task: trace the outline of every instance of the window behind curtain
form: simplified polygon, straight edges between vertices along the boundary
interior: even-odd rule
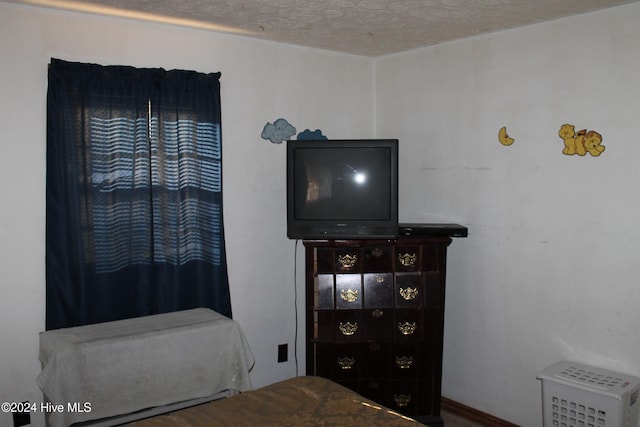
[[[219,74],[205,74],[188,71],[153,69],[73,63],[52,59],[49,70],[47,157],[47,299],[47,329],[52,329],[198,307],[208,307],[230,317],[231,311],[226,265],[222,213],[220,104],[219,95]]]

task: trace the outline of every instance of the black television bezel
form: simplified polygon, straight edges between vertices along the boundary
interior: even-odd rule
[[[291,239],[321,240],[340,239],[383,239],[397,237],[398,229],[398,139],[335,139],[331,140],[287,140],[287,236]],[[366,220],[362,219],[337,221],[329,220],[305,220],[295,218],[294,213],[295,202],[294,197],[294,158],[296,150],[307,148],[339,149],[346,148],[389,148],[390,158],[390,202],[390,218],[383,220]]]

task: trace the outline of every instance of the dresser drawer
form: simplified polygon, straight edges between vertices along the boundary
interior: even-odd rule
[[[416,413],[416,409],[419,405],[421,398],[421,391],[420,382],[413,380],[408,380],[404,381],[389,381],[387,391],[389,392],[384,396],[390,408],[406,414],[412,414]]]
[[[421,310],[407,309],[396,309],[394,314],[394,342],[400,343],[405,342],[418,342],[422,340],[424,332],[424,327]]]
[[[367,309],[363,310],[363,340],[367,341],[384,342],[391,342],[393,339],[394,318],[392,309],[377,309]]]
[[[417,379],[427,379],[432,378],[436,374],[434,362],[439,350],[435,346],[422,343],[414,344],[396,344],[393,348],[391,353],[392,365],[392,371],[391,378],[396,380]]]
[[[358,344],[334,344],[320,343],[316,345],[316,375],[341,381],[350,380],[357,380],[360,376],[360,372],[362,368],[363,359],[361,351],[361,346]]]
[[[330,247],[320,247],[316,249],[315,258],[315,268],[318,274],[329,274],[334,273],[334,264],[335,256],[334,249]]]
[[[391,354],[391,378],[400,380],[405,379],[419,378],[419,374],[417,374],[423,370],[423,362],[419,344],[396,344],[393,348]]]
[[[365,273],[378,272],[387,272],[392,271],[393,261],[392,262],[393,256],[392,246],[385,246],[363,247],[363,270]]]
[[[362,307],[363,296],[362,289],[362,279],[360,274],[336,274],[335,293],[336,309],[358,309]]]
[[[365,379],[390,378],[391,372],[391,361],[392,345],[388,343],[369,342],[369,343],[362,343],[362,357],[363,355],[361,377]]]
[[[366,273],[363,275],[364,289],[364,306],[368,308],[380,308],[393,307],[394,299],[393,295],[394,291],[394,285],[393,274],[389,273]]]
[[[319,309],[333,309],[335,305],[334,294],[335,287],[334,282],[334,274],[318,274],[314,291],[314,306]]]
[[[418,272],[414,273],[396,273],[394,294],[396,307],[401,308],[418,308],[422,306],[422,303],[425,297],[425,290],[422,282],[423,278],[421,273]]]
[[[333,312],[333,320],[331,324],[332,326],[335,342],[340,343],[354,343],[361,342],[364,330],[362,316],[362,311],[358,310],[337,310]]]
[[[319,310],[314,312],[315,322],[315,331],[314,340],[320,342],[332,342],[334,339],[333,314],[333,311],[329,310]]]
[[[382,379],[377,380],[372,379],[370,380],[363,380],[360,386],[361,393],[366,397],[388,407],[389,408],[404,414],[411,415],[416,413],[416,409],[422,400],[420,395],[421,391],[421,384],[417,381],[412,380],[402,381],[398,381]]]
[[[396,247],[394,263],[395,263],[395,271],[400,272],[415,272],[420,270],[420,264],[421,258],[420,253],[420,246],[399,246]]]
[[[365,397],[383,405],[388,406],[389,400],[389,380],[384,377],[363,379],[359,385],[360,393]]]
[[[335,255],[334,264],[336,273],[356,273],[361,272],[362,261],[359,248],[355,247],[337,247],[335,250]]]

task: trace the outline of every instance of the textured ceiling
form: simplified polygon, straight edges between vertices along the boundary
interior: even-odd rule
[[[181,25],[241,35],[285,43],[373,57],[409,50],[472,36],[536,23],[638,1],[634,0],[4,0],[10,2]]]

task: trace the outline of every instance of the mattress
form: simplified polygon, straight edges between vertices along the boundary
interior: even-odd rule
[[[133,427],[223,427],[276,426],[280,427],[295,426],[395,426],[399,427],[408,426],[416,427],[420,424],[416,421],[385,408],[334,382],[320,377],[307,376],[293,378],[252,391],[248,391],[232,397],[200,405],[128,424]]]

